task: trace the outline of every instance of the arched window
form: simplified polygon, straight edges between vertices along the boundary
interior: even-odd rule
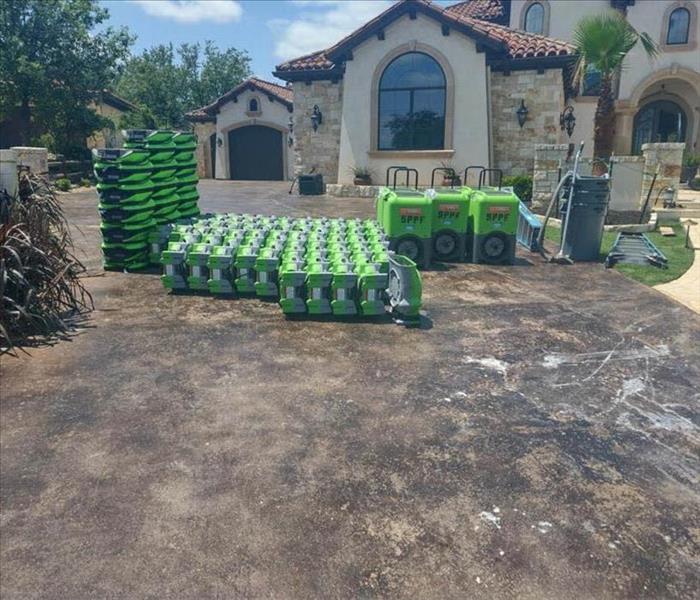
[[[436,60],[423,52],[409,52],[396,58],[386,67],[379,81],[378,114],[378,150],[425,150],[444,149],[446,100],[446,79],[442,69]]]
[[[252,98],[249,102],[249,112],[259,112],[259,104],[257,99],[256,98]]]
[[[689,36],[690,17],[690,13],[688,9],[681,7],[672,11],[669,17],[668,27],[666,41],[667,45],[683,44],[687,44]]]
[[[687,126],[687,118],[685,112],[674,102],[666,100],[659,100],[648,104],[642,107],[634,118],[632,154],[640,154],[642,145],[646,143],[665,142],[685,142]]]
[[[544,31],[544,27],[545,11],[543,5],[538,2],[534,2],[526,10],[524,21],[524,30],[531,33],[542,34]]]

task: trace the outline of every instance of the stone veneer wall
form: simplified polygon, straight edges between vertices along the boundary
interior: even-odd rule
[[[650,143],[642,146],[643,156],[622,156],[614,157],[610,211],[618,214],[612,220],[626,218],[628,222],[636,222],[646,198],[655,173],[659,171],[649,200],[653,204],[660,190],[671,187],[677,192],[679,186],[683,152],[686,144],[680,143]],[[546,208],[562,174],[573,167],[573,155],[567,163],[570,148],[565,144],[541,144],[536,146],[533,174],[533,207],[538,208]],[[592,162],[590,158],[582,160],[581,174],[590,174]]]
[[[203,123],[194,123],[194,132],[197,137],[197,147],[195,152],[197,160],[197,172],[199,178],[212,178],[212,173],[211,156],[209,144],[210,136],[216,132],[216,124],[212,122],[207,122]]]
[[[645,161],[641,192],[642,202],[646,197],[655,173],[659,170],[650,199],[650,205],[654,202],[659,191],[664,188],[672,187],[675,191],[674,200],[677,200],[685,143],[648,143],[641,146]]]
[[[540,74],[536,70],[514,71],[507,75],[500,72],[492,72],[490,79],[491,115],[494,166],[503,170],[504,175],[530,173],[533,167],[535,156],[535,146],[539,144],[557,144],[560,135],[559,116],[564,106],[564,93],[562,71],[558,69],[549,69]],[[522,99],[529,112],[523,128],[518,123],[516,112]]]
[[[335,83],[328,81],[313,81],[308,84],[304,82],[295,82],[293,86],[294,92],[294,111],[293,115],[294,127],[293,135],[294,143],[294,174],[309,173],[315,166],[315,172],[322,174],[326,183],[337,183],[342,107],[342,81]],[[312,128],[311,119],[314,105],[318,105],[322,115],[322,122],[315,133]]]

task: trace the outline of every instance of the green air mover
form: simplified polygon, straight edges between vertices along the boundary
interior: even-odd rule
[[[255,291],[257,296],[264,297],[273,297],[278,296],[277,275],[279,264],[279,249],[275,247],[267,247],[261,249],[255,261],[255,270],[256,274]]]
[[[235,256],[234,264],[236,271],[236,277],[234,281],[237,292],[242,293],[255,293],[255,264],[257,257],[257,250],[254,246],[246,245],[241,245],[238,249]]]
[[[307,263],[307,279],[306,283],[307,293],[307,298],[306,303],[309,314],[316,315],[331,314],[332,310],[330,302],[330,287],[333,274],[327,270],[327,264],[319,257],[315,257],[315,259]]]
[[[194,290],[208,290],[208,283],[209,277],[208,262],[212,247],[208,244],[204,243],[197,243],[189,247],[185,261],[190,270],[187,279],[188,288]]]
[[[280,267],[279,274],[280,303],[283,313],[288,314],[298,314],[305,313],[307,309],[306,300],[306,282],[307,274],[305,270],[303,261],[292,258],[284,261]]]
[[[345,316],[357,314],[357,308],[355,302],[357,294],[357,283],[358,277],[353,271],[353,265],[344,256],[337,256],[330,264],[330,271],[332,272],[331,289],[331,309],[333,314],[337,316]]]
[[[519,210],[519,200],[515,194],[509,191],[488,188],[474,191],[470,198],[470,220],[471,258],[473,263],[500,264],[513,264],[515,259],[516,238]]]
[[[358,272],[358,302],[360,309],[362,315],[369,316],[381,315],[385,313],[385,308],[383,298],[384,291],[387,286],[387,275],[381,272],[378,263],[373,263],[367,262],[359,267]]]
[[[419,318],[419,311],[421,307],[422,284],[420,275],[414,262],[403,256],[390,254],[387,292],[392,313],[398,314],[402,318],[415,320]]]
[[[161,280],[165,288],[175,290],[187,289],[187,268],[185,262],[188,244],[184,242],[170,242],[167,247],[162,253],[161,258],[161,262],[163,266],[163,273]]]
[[[208,265],[210,277],[208,281],[208,288],[211,294],[234,294],[235,291],[234,282],[233,254],[234,248],[230,246],[215,246],[209,256]]]

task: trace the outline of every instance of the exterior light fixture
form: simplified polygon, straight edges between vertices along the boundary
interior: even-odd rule
[[[525,104],[524,99],[521,99],[521,103],[519,108],[517,109],[516,114],[519,125],[522,128],[526,122],[529,111]]]
[[[568,138],[572,136],[575,126],[576,122],[576,118],[574,114],[574,110],[573,106],[568,105],[560,115],[560,126],[562,131],[566,131]]]
[[[294,142],[290,131],[290,135],[289,133],[287,139],[287,144],[290,148],[293,146]]]
[[[291,135],[293,133],[294,125],[293,117],[290,115],[288,122],[288,130]]]
[[[318,105],[314,105],[313,110],[311,117],[312,127],[315,133],[317,130],[319,125],[322,124],[322,120],[323,116],[320,110]]]
[[[219,148],[223,146],[223,140],[221,136],[217,136],[216,143]]]

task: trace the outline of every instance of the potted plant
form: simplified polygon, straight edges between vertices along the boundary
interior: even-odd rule
[[[442,183],[443,187],[460,187],[462,183],[461,178],[451,163],[441,162],[441,166],[443,170],[443,181]]]
[[[356,167],[358,166],[352,168],[354,176],[354,185],[360,185],[367,186],[372,185],[372,174],[368,167]]]
[[[697,155],[688,153],[684,158],[681,173],[680,182],[692,182],[696,175],[700,164],[700,155]]]

